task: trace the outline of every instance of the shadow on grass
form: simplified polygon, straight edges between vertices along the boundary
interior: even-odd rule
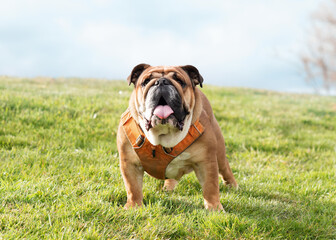
[[[244,220],[244,219],[257,225],[258,229],[265,232],[270,233],[270,237],[295,238],[303,238],[314,239],[321,238],[326,239],[336,237],[336,217],[332,214],[336,209],[336,204],[332,202],[314,197],[310,195],[294,195],[294,193],[274,191],[261,188],[259,189],[249,189],[242,184],[238,190],[232,189],[220,182],[221,202],[227,214],[238,217],[238,219]],[[188,177],[184,177],[173,192],[162,191],[163,181],[149,180],[149,185],[151,189],[144,188],[144,195],[143,206],[151,211],[159,212],[168,216],[191,214],[192,216],[196,212],[202,211],[206,212],[203,203],[202,189],[195,176],[189,175]],[[117,201],[117,206],[123,206],[126,202],[126,194],[122,194],[119,198],[108,200],[113,202]]]
[[[335,203],[320,200],[316,200],[313,196],[295,196],[285,193],[260,190],[255,191],[247,189],[243,186],[238,190],[234,190],[227,186],[220,184],[220,190],[222,197],[225,192],[228,196],[220,199],[227,214],[236,216],[241,219],[248,219],[256,224],[258,228],[269,233],[271,237],[298,238],[307,238],[311,239],[324,238],[332,238],[336,236],[336,231],[335,227],[336,219],[332,214],[336,207]],[[162,190],[146,193],[143,200],[144,207],[159,209],[160,213],[166,215],[193,214],[198,211],[202,210],[206,211],[203,204],[203,197],[201,193],[201,188],[197,180],[189,178],[179,183],[189,188],[178,189],[170,194]],[[125,202],[118,202],[125,205],[126,199],[118,199]],[[158,187],[163,185],[159,182]]]
[[[258,224],[258,226],[269,232],[273,232],[274,236],[286,234],[285,235],[287,239],[290,235],[291,238],[327,239],[336,237],[336,228],[335,230],[336,218],[332,213],[336,208],[336,204],[335,203],[318,200],[310,196],[289,196],[284,193],[278,193],[267,191],[252,191],[242,187],[237,193],[237,197],[245,200],[243,201],[236,201],[230,205],[228,201],[223,205],[227,212],[250,219]]]

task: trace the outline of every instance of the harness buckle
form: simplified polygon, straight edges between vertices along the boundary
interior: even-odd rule
[[[139,135],[139,136],[136,140],[136,144],[139,148],[140,147],[144,144],[145,140],[144,136],[143,135]]]
[[[172,152],[173,148],[167,148],[163,147],[163,149],[166,154],[170,154]]]

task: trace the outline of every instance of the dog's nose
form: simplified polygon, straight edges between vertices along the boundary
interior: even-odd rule
[[[164,78],[162,78],[158,79],[155,83],[155,85],[161,86],[164,85],[171,85],[171,83],[168,79]]]

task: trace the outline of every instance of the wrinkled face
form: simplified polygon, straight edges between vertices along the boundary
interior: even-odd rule
[[[180,69],[174,68],[155,67],[143,73],[137,82],[137,97],[139,114],[144,118],[145,123],[145,127],[147,131],[160,125],[168,125],[182,132],[184,126],[184,122],[191,109],[193,108],[194,100],[190,91],[193,91],[193,87],[188,75]]]
[[[142,129],[149,140],[154,145],[161,145],[167,147],[173,147],[185,137],[188,132],[191,122],[195,105],[195,88],[197,84],[202,85],[203,79],[196,68],[189,65],[178,67],[165,67],[163,66],[153,67],[146,64],[139,64],[133,70],[128,79],[129,84],[133,83],[135,87],[131,101],[137,113],[139,124]]]

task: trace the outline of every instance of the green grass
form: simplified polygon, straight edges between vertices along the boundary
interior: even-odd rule
[[[122,81],[108,81],[84,79],[25,79],[0,77],[0,239],[180,239],[336,239],[336,98],[310,95],[297,95],[247,89],[213,87],[206,85],[203,90],[210,100],[226,140],[229,161],[240,187],[237,191],[229,189],[221,183],[221,201],[227,213],[208,212],[204,209],[201,188],[194,174],[185,175],[174,192],[169,194],[161,190],[163,182],[146,176],[144,180],[144,208],[126,211],[122,208],[126,201],[126,194],[119,169],[116,141],[116,133],[120,115],[127,107],[132,88]]]

